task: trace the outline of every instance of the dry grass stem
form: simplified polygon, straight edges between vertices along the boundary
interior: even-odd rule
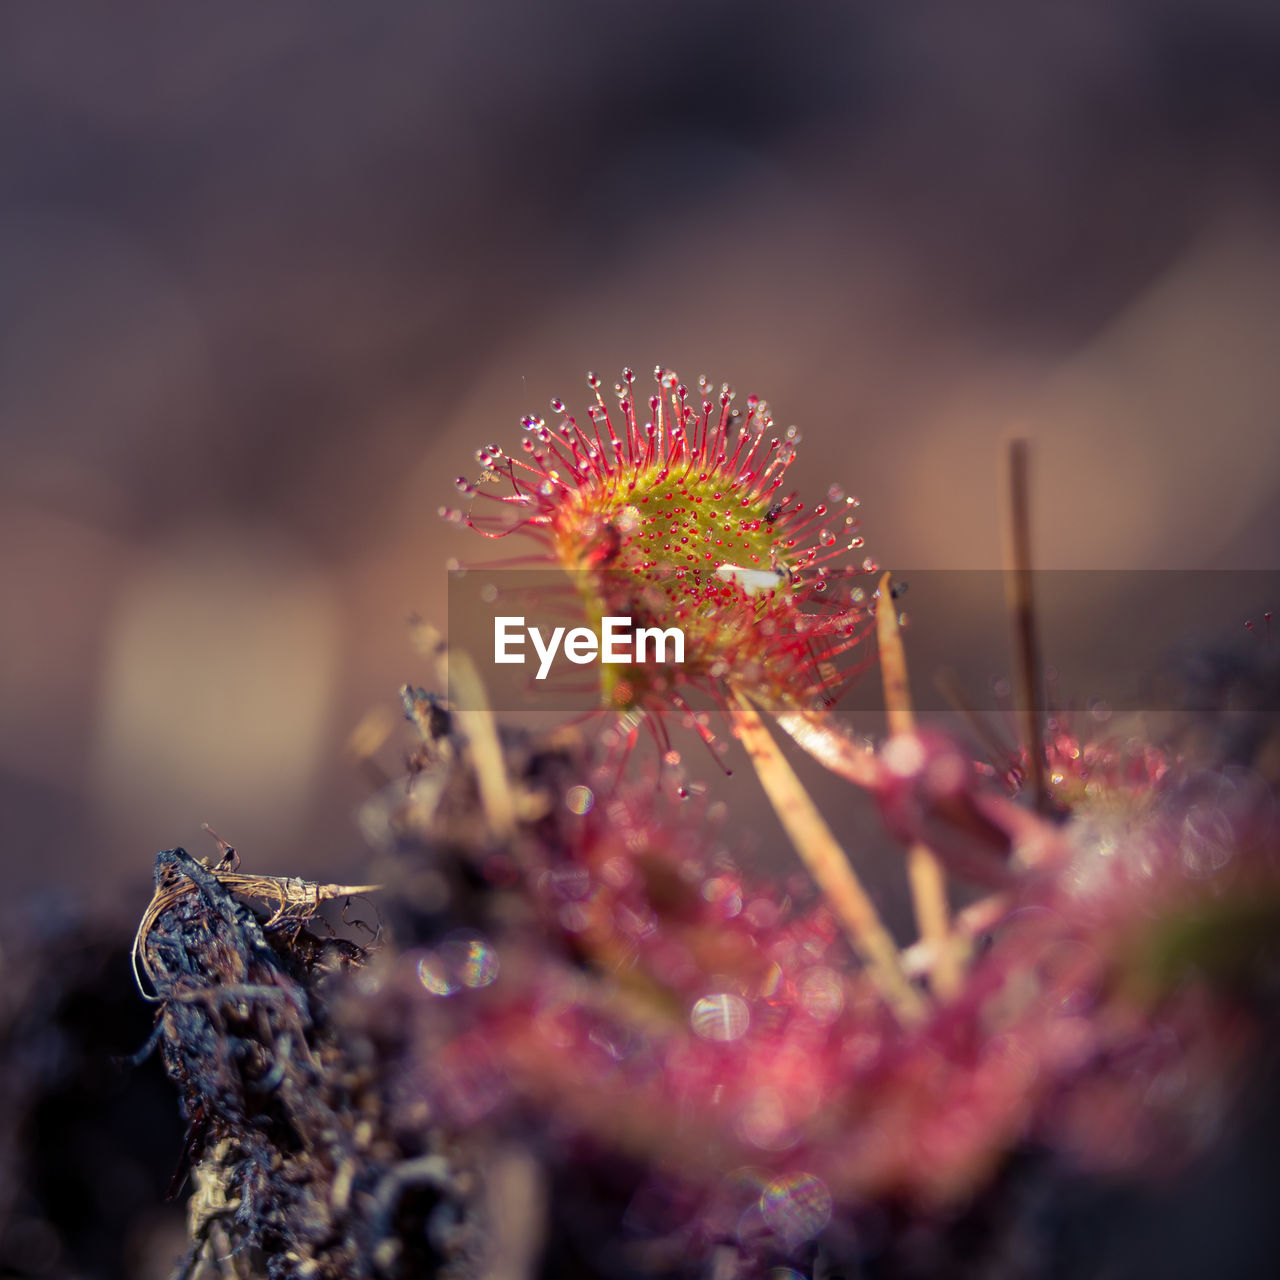
[[[933,958],[931,978],[934,991],[942,999],[950,999],[960,988],[962,977],[959,957],[950,943],[949,910],[944,870],[934,854],[922,842],[915,842],[907,849],[906,860],[909,883],[917,927],[922,938],[929,946]],[[877,636],[888,726],[891,735],[912,733],[916,728],[905,653],[892,594],[891,574],[885,572],[880,581],[879,603],[876,612]]]
[[[498,840],[509,840],[516,830],[517,808],[493,716],[484,687],[474,664],[466,653],[441,649],[437,661],[442,681],[449,692],[451,709],[469,746],[481,799],[492,835]]]
[[[1040,650],[1035,615],[1031,567],[1029,489],[1029,448],[1026,439],[1011,440],[1008,457],[1010,502],[1007,591],[1014,632],[1020,727],[1028,761],[1028,782],[1033,805],[1042,814],[1048,804],[1044,746],[1041,722]]]

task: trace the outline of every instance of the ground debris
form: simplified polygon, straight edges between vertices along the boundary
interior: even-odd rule
[[[196,1188],[187,1208],[191,1249],[178,1268],[178,1278],[266,1276],[273,1280],[473,1274],[467,1205],[451,1154],[434,1148],[430,1126],[392,1128],[389,1101],[371,1065],[375,1052],[359,1034],[339,1030],[330,1007],[338,987],[366,964],[370,952],[346,939],[317,937],[304,927],[322,901],[369,891],[370,886],[341,886],[239,874],[231,851],[212,869],[178,848],[157,855],[154,893],[135,940],[135,974],[151,983],[159,1007],[156,1035],[166,1070],[178,1088],[188,1129],[187,1147],[175,1194],[190,1163]],[[451,1233],[445,1248],[427,1229],[428,1219],[443,1207],[462,1228]],[[234,894],[268,900],[274,909],[264,917]]]

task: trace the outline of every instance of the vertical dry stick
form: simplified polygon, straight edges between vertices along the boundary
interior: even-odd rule
[[[1041,725],[1040,656],[1034,609],[1031,568],[1028,462],[1028,441],[1021,438],[1011,441],[1009,453],[1010,514],[1007,591],[1014,629],[1022,738],[1027,751],[1032,802],[1038,812],[1044,813],[1048,805],[1044,749]]]
[[[960,986],[959,956],[949,944],[950,923],[944,870],[934,855],[923,843],[917,842],[909,847],[905,858],[917,927],[933,958],[931,976],[935,993],[944,1000],[953,996]],[[915,722],[910,693],[905,653],[892,594],[891,575],[886,572],[881,579],[876,615],[877,635],[889,733],[894,735],[914,732]]]
[[[928,1011],[921,993],[905,978],[898,949],[835,837],[750,702],[739,692],[730,708],[735,729],[749,755],[767,795],[794,846],[833,909],[884,998],[905,1025],[918,1024]]]

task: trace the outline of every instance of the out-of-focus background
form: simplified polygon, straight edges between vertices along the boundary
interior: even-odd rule
[[[9,896],[56,884],[94,901],[144,902],[155,850],[180,843],[209,854],[198,825],[207,820],[263,872],[358,872],[364,853],[350,815],[368,789],[345,744],[364,714],[434,675],[408,642],[408,614],[444,622],[445,562],[496,550],[436,516],[481,444],[513,444],[522,413],[586,401],[583,373],[662,364],[759,392],[807,438],[794,476],[812,492],[837,479],[862,498],[869,549],[887,566],[992,568],[1000,563],[1000,445],[1015,430],[1035,440],[1035,541],[1040,564],[1075,568],[1277,567],[1280,371],[1280,10],[1263,0],[1095,0],[914,5],[699,3],[427,5],[6,5],[0,15],[0,859]]]
[[[1001,446],[1016,431],[1035,441],[1034,536],[1040,566],[1114,570],[1217,567],[1280,569],[1280,166],[1280,9],[1268,0],[971,0],[964,4],[653,2],[279,3],[0,6],[0,897],[10,909],[0,940],[0,1220],[0,1270],[23,1275],[158,1277],[183,1246],[180,1205],[160,1206],[183,1130],[155,1062],[133,1075],[103,1065],[145,1040],[150,1015],[130,987],[124,949],[148,895],[154,851],[178,844],[212,855],[199,823],[210,822],[257,872],[362,878],[367,858],[353,815],[372,785],[347,747],[353,727],[435,673],[410,644],[410,614],[445,624],[446,564],[502,551],[436,516],[484,443],[513,444],[522,414],[585,401],[584,372],[667,366],[760,393],[807,437],[793,475],[812,494],[837,480],[862,498],[869,551],[894,569],[994,568],[1001,562]],[[825,812],[855,852],[876,827],[867,806],[809,770]],[[1045,646],[1106,653],[1118,630],[1102,607],[1065,618]],[[787,856],[743,770],[719,785],[765,855]],[[863,871],[902,918],[902,871],[892,858]],[[983,633],[915,609],[916,634],[970,636]],[[998,678],[1006,653],[964,655]]]

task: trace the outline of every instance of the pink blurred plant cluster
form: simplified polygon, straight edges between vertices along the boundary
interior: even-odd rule
[[[1255,772],[1190,765],[1142,743],[1083,742],[1059,723],[1048,746],[1056,796],[1072,801],[1069,815],[1047,820],[1021,810],[1040,838],[1036,863],[960,916],[975,921],[963,989],[917,1026],[903,1026],[863,972],[830,912],[800,873],[772,881],[744,873],[730,853],[736,835],[725,809],[647,782],[616,785],[577,748],[559,755],[552,785],[530,785],[542,809],[504,848],[466,855],[486,903],[477,928],[455,928],[365,970],[346,1017],[402,1036],[405,1114],[424,1104],[449,1131],[502,1133],[551,1152],[551,1163],[620,1164],[638,1171],[621,1219],[621,1237],[647,1258],[708,1258],[731,1247],[737,1276],[865,1247],[867,1224],[891,1210],[911,1221],[949,1221],[980,1198],[1019,1151],[1044,1151],[1068,1169],[1168,1175],[1216,1140],[1266,1024],[1258,1009],[1267,931],[1280,917],[1280,830],[1272,794]],[[969,786],[989,803],[1017,789],[1017,761],[994,779],[975,769]],[[433,855],[463,850],[439,808],[419,836]]]

